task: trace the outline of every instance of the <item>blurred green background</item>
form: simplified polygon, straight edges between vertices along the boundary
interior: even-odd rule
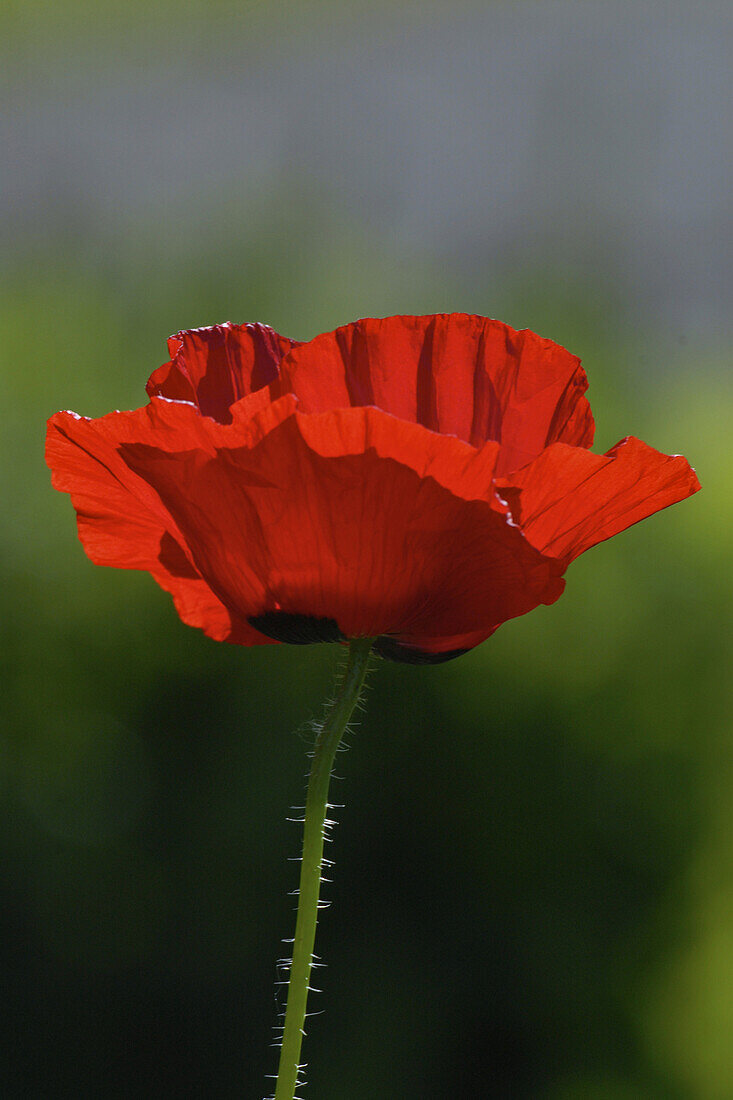
[[[694,463],[704,492],[595,549],[572,566],[563,599],[504,626],[490,642],[444,667],[379,666],[359,728],[338,767],[335,872],[316,947],[325,960],[306,1046],[308,1092],[319,1100],[474,1097],[556,1100],[729,1100],[733,1095],[733,657],[731,558],[733,516],[728,463],[733,394],[730,366],[730,206],[724,121],[731,23],[728,5],[522,3],[361,5],[91,4],[76,2],[3,6],[0,18],[3,98],[0,341],[5,416],[2,432],[2,653],[0,962],[6,1019],[0,1072],[4,1097],[264,1096],[274,1067],[275,963],[291,930],[299,828],[285,819],[303,798],[309,719],[319,715],[337,660],[333,647],[242,649],[215,644],[179,623],[168,598],[146,575],[94,568],[77,542],[70,500],[52,492],[43,459],[44,418],[61,407],[89,415],[138,406],[171,331],[226,320],[261,320],[301,340],[362,315],[459,310],[487,314],[555,338],[584,359],[601,451],[630,433]]]

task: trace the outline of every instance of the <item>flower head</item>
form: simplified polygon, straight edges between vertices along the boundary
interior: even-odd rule
[[[415,662],[446,660],[482,642],[503,622],[560,597],[568,564],[585,550],[700,489],[695,473],[683,457],[662,455],[634,437],[624,439],[604,455],[592,454],[593,420],[585,394],[587,379],[578,359],[553,342],[484,317],[455,314],[360,320],[301,344],[258,324],[222,325],[179,333],[169,341],[170,360],[153,373],[147,385],[148,406],[92,419],[61,411],[48,420],[47,458],[56,488],[71,494],[85,551],[98,564],[146,570],[172,595],[180,618],[216,639],[246,645],[372,637],[383,656]]]

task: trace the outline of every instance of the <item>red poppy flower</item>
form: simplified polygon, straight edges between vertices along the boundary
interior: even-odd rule
[[[152,374],[147,407],[92,420],[64,411],[50,418],[46,453],[56,488],[71,494],[85,551],[98,564],[147,570],[172,596],[181,618],[218,640],[247,645],[373,637],[382,655],[408,661],[444,661],[482,642],[503,622],[560,597],[568,564],[585,550],[700,488],[694,472],[682,456],[667,456],[630,437],[600,456],[590,452],[594,427],[580,360],[549,340],[483,317],[460,314],[361,320],[299,345],[263,325],[222,325],[183,332],[169,340],[170,360]]]

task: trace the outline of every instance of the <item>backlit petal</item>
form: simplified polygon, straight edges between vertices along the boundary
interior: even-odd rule
[[[281,384],[296,393],[304,412],[320,412],[335,408],[375,406],[404,420],[420,423],[433,431],[456,436],[478,447],[490,439],[501,443],[498,471],[503,474],[526,464],[552,442],[563,441],[579,446],[590,446],[593,436],[593,419],[584,393],[588,382],[577,358],[558,345],[527,330],[517,331],[499,321],[463,314],[426,316],[401,316],[382,319],[364,319],[323,335],[291,351],[281,362]]]
[[[519,524],[526,538],[541,552],[569,562],[594,545],[609,538],[650,515],[695,493],[700,487],[696,474],[683,457],[662,454],[636,438],[629,437],[601,456],[560,443],[555,444],[522,470],[508,478],[497,480],[497,489],[508,505],[514,522]]]
[[[130,469],[120,457],[119,446],[132,441],[159,441],[163,438],[176,447],[200,450],[214,444],[211,431],[204,436],[199,430],[203,420],[192,406],[156,399],[147,407],[131,412],[116,412],[95,420],[62,411],[49,419],[46,455],[55,488],[70,493],[77,516],[78,534],[90,559],[97,564],[149,571],[160,585],[172,595],[181,619],[216,639],[249,644],[267,641],[243,620],[238,621],[212,591],[194,567],[185,540],[156,492]],[[243,416],[243,401],[236,409]]]
[[[452,437],[443,437],[369,407],[310,416],[297,413],[283,420],[251,446],[219,448],[216,453],[177,453],[135,443],[121,448],[125,461],[155,489],[183,533],[197,569],[224,603],[242,619],[277,612],[334,620],[345,636],[389,635],[416,647],[426,637],[437,650],[441,639],[481,631],[484,637],[499,623],[557,597],[563,589],[556,563],[537,553],[507,520],[504,507],[493,499],[489,457]],[[476,470],[483,465],[483,484]]]
[[[300,342],[279,335],[268,326],[254,323],[239,325],[225,323],[216,326],[182,331],[169,339],[168,346],[171,359],[153,372],[146,386],[148,395],[194,402],[203,414],[223,423],[231,422],[231,406],[241,398],[274,382],[278,376],[278,367],[282,357]]]

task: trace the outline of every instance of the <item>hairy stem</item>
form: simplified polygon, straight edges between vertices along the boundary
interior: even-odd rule
[[[324,829],[328,804],[328,792],[334,758],[346,727],[361,693],[368,667],[372,639],[351,640],[348,663],[335,700],[328,712],[316,740],[309,780],[305,811],[304,834],[296,926],[280,1060],[274,1100],[293,1100],[298,1083],[301,1049],[316,929],[324,845]]]

